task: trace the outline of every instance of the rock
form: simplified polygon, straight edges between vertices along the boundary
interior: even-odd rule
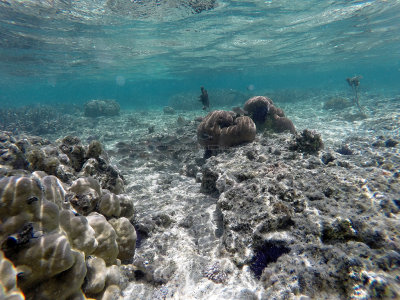
[[[294,137],[289,147],[290,150],[301,152],[309,154],[317,154],[324,146],[320,135],[317,133],[313,131],[307,130],[309,129],[304,129],[304,131],[299,135],[294,136]]]
[[[101,155],[103,150],[102,151],[102,146],[100,142],[96,140],[94,140],[90,142],[87,153],[86,152],[86,157],[89,158],[93,158],[98,159],[100,155]]]
[[[344,155],[353,155],[353,151],[350,149],[349,145],[345,144],[343,144],[340,148],[335,151],[338,153]]]
[[[393,139],[394,138],[389,138],[389,139],[385,141],[385,147],[394,147],[399,143],[398,141]]]
[[[218,191],[216,185],[217,180],[218,178],[218,174],[214,172],[209,168],[205,167],[204,169],[203,167],[203,174],[201,184],[201,191],[205,193],[212,194]]]
[[[111,116],[115,116],[119,115],[120,111],[120,105],[114,100],[92,100],[85,103],[84,108],[84,112],[85,116],[90,117]]]
[[[175,114],[175,110],[171,107],[167,106],[163,108],[164,115],[165,114],[171,115]]]
[[[331,152],[327,152],[322,155],[321,160],[325,165],[327,165],[331,162],[333,162],[336,158]]]

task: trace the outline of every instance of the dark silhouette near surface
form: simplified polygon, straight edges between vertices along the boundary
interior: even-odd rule
[[[201,87],[201,92],[202,94],[200,96],[200,100],[199,100],[203,105],[203,110],[209,109],[209,99],[207,91],[202,85]]]

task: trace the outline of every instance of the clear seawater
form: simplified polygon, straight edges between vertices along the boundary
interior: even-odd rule
[[[202,1],[215,5],[198,13],[188,3],[201,1],[161,0],[0,0],[0,102],[2,107],[32,103],[80,103],[93,99],[115,99],[124,107],[165,106],[170,95],[186,91],[198,91],[202,84],[209,89],[224,88],[245,91],[249,85],[254,86],[254,93],[262,89],[299,89],[344,90],[348,88],[344,78],[356,75],[363,75],[362,88],[384,91],[398,91],[400,80],[400,0],[340,1],[294,0]]]

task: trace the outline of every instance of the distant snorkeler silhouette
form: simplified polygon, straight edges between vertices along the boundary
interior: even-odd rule
[[[203,106],[203,110],[209,109],[209,99],[207,91],[202,85],[201,88],[201,93],[202,93],[199,98],[201,99],[199,100],[202,104]]]

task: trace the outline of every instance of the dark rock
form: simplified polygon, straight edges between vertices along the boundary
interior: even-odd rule
[[[381,140],[379,140],[372,143],[373,148],[374,147],[383,147],[385,146],[385,142]]]
[[[170,226],[173,221],[170,216],[169,216],[166,214],[159,213],[161,214],[156,214],[152,219],[154,220],[156,225],[161,226],[166,228]]]
[[[102,153],[102,146],[100,142],[96,140],[94,140],[90,142],[86,156],[88,158],[93,158],[97,159]]]
[[[329,164],[329,163],[334,161],[336,159],[334,155],[330,152],[329,152],[322,154],[321,160],[325,165]]]
[[[396,252],[397,251],[390,250],[390,251],[378,259],[377,260],[377,264],[382,270],[386,271],[386,272],[400,267],[400,253]]]
[[[252,150],[250,150],[246,152],[246,156],[249,160],[253,160],[257,159],[258,155],[257,155],[256,151]]]
[[[399,143],[398,141],[393,139],[394,138],[389,138],[389,139],[385,141],[385,147],[394,147]]]
[[[296,151],[309,154],[317,154],[324,146],[320,135],[314,131],[311,131],[307,129],[303,129],[305,130],[300,134],[302,135],[297,134],[292,141],[289,147],[290,150]]]
[[[85,149],[83,147],[79,138],[71,136],[67,136],[62,140],[62,144],[59,147],[60,150],[67,155],[70,161],[71,166],[76,170],[74,171],[80,171],[85,161],[86,153]]]
[[[271,263],[277,261],[279,257],[290,252],[290,248],[284,245],[284,243],[272,241],[266,241],[260,248],[256,249],[255,254],[250,262],[250,269],[253,273],[257,279],[260,279],[262,273],[265,268]]]
[[[203,193],[212,194],[218,191],[216,187],[216,182],[218,178],[218,174],[214,172],[209,168],[208,167],[204,167],[202,173],[203,173],[201,185],[201,190]]]
[[[353,155],[353,151],[351,150],[347,144],[342,145],[339,149],[335,150],[340,154],[345,155]]]
[[[193,226],[194,219],[193,216],[190,215],[186,217],[179,223],[179,227],[180,226],[184,228],[188,228],[187,229]]]

